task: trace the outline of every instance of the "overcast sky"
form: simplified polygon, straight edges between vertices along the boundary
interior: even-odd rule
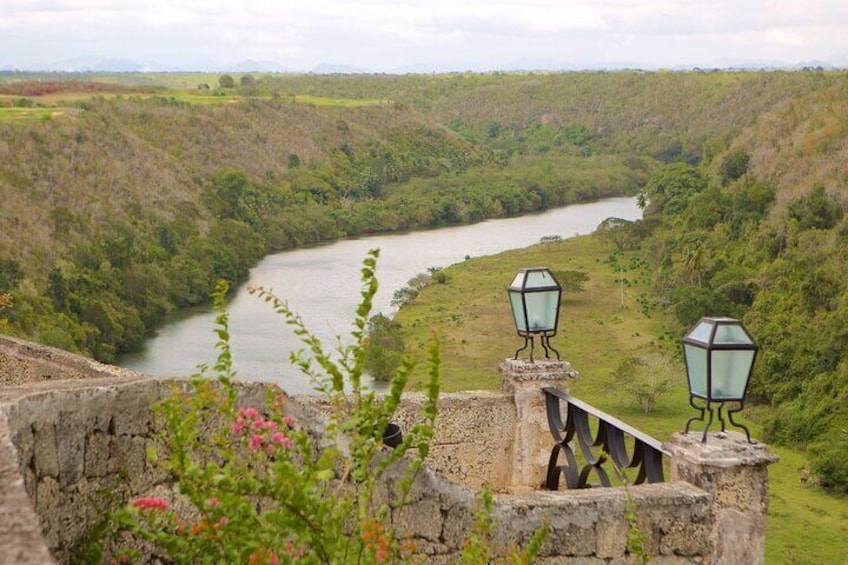
[[[267,68],[308,71],[324,64],[348,66],[357,70],[382,72],[540,69],[725,67],[734,66],[790,66],[809,63],[848,67],[848,0],[733,0],[721,1],[699,0],[251,0],[0,0],[0,69],[58,69],[75,58],[131,61],[178,70],[228,70],[247,60],[260,62]]]

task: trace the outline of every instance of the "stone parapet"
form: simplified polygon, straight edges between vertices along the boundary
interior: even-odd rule
[[[765,554],[765,528],[768,500],[768,466],[779,459],[765,444],[749,443],[743,434],[733,431],[708,433],[707,442],[701,442],[701,433],[675,434],[665,446],[671,454],[671,481],[687,481],[709,493],[715,517],[711,538],[712,554],[710,563],[717,565],[733,565],[742,563],[755,565],[763,563]]]
[[[541,389],[551,385],[565,390],[573,372],[567,362],[507,360],[501,367],[505,374],[504,392],[468,392],[443,395],[431,466],[419,474],[407,503],[391,509],[392,526],[413,538],[423,563],[454,563],[472,526],[477,502],[474,489],[483,483],[496,487],[494,518],[498,541],[523,544],[545,523],[552,528],[537,563],[625,564],[636,562],[627,536],[638,531],[655,564],[762,563],[763,556],[768,464],[777,460],[766,446],[748,444],[739,433],[711,434],[707,443],[700,443],[700,434],[677,435],[665,446],[671,455],[672,482],[628,487],[555,492],[535,490],[535,468],[544,467],[551,447]],[[0,365],[22,385],[0,387],[0,565],[70,562],[85,537],[102,517],[104,506],[122,504],[134,496],[173,491],[169,477],[145,456],[155,438],[152,407],[174,387],[186,386],[182,379],[155,379],[30,344],[0,339]],[[286,402],[287,409],[306,429],[321,430],[320,399]],[[396,416],[400,425],[411,426],[424,397],[410,393]],[[260,403],[266,398],[267,384],[245,383],[239,386],[240,404]],[[385,492],[392,492],[392,473],[388,474]]]
[[[515,405],[513,463],[510,485],[514,487],[539,488],[544,484],[552,441],[547,419],[544,395],[542,391],[543,387],[555,387],[567,392],[569,388],[569,381],[579,376],[567,361],[545,359],[532,362],[522,359],[507,358],[499,366],[502,376],[502,390],[511,394]]]

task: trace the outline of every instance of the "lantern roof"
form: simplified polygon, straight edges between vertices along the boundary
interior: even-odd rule
[[[757,349],[757,345],[739,320],[727,317],[705,317],[700,320],[688,333],[684,338],[684,342],[689,344],[707,348]]]
[[[508,289],[511,291],[528,292],[554,290],[561,290],[562,288],[549,269],[545,267],[530,268],[520,269],[516,274]]]

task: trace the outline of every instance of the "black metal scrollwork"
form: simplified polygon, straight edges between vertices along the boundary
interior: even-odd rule
[[[550,490],[558,490],[561,475],[568,489],[587,488],[593,486],[589,481],[594,471],[602,486],[611,486],[610,478],[604,466],[609,457],[618,469],[639,468],[634,484],[646,482],[655,483],[664,481],[662,456],[667,454],[660,442],[620,421],[558,389],[548,387],[544,389],[549,427],[555,443],[549,462],[545,487]],[[572,445],[575,439],[586,464],[580,468]],[[590,415],[598,420],[597,433],[593,435],[589,420]],[[562,423],[561,402],[566,403],[566,423]],[[633,439],[632,454],[628,455],[627,436]]]

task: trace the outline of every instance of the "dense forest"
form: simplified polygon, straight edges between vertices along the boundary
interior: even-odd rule
[[[274,250],[351,235],[468,222],[523,213],[605,196],[639,194],[645,207],[645,220],[632,225],[623,245],[638,246],[653,269],[654,306],[671,313],[683,329],[703,314],[740,316],[763,347],[751,390],[759,403],[771,406],[766,439],[810,449],[827,486],[848,490],[848,206],[848,72],[640,72],[378,76],[248,75],[241,77],[144,75],[31,77],[14,73],[0,76],[0,218],[0,330],[107,360],[138,345],[170,311],[205,301],[218,277],[238,282],[261,256]],[[38,119],[6,119],[16,109],[41,109]],[[37,89],[33,86],[72,79],[73,86]]]

